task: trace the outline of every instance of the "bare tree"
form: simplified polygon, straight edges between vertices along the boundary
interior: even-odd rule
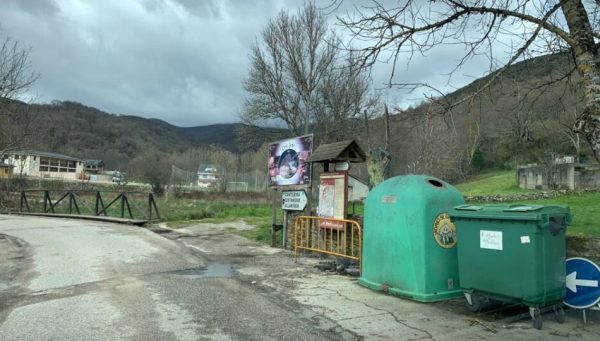
[[[540,1],[518,0],[453,0],[423,1],[403,0],[394,8],[388,8],[377,2],[361,11],[352,17],[339,19],[357,38],[373,42],[363,50],[363,62],[367,67],[382,58],[390,59],[393,65],[390,80],[390,85],[397,65],[404,55],[409,60],[416,54],[424,54],[435,48],[459,44],[465,47],[465,53],[456,66],[455,71],[475,57],[483,54],[489,57],[492,76],[479,88],[481,92],[498,78],[507,67],[524,58],[544,52],[570,51],[575,62],[585,97],[584,108],[574,122],[573,131],[584,135],[596,159],[600,161],[600,56],[596,42],[600,37],[600,0],[544,0]],[[476,92],[450,102],[438,102],[436,109],[437,113],[446,114],[458,105],[472,99]],[[504,62],[495,58],[493,49],[502,43],[512,51]],[[399,84],[404,87],[429,86],[426,84]]]
[[[19,96],[22,92],[27,90],[37,79],[38,75],[31,71],[30,53],[31,49],[21,46],[18,41],[14,40],[9,37],[4,37],[0,47],[0,99],[13,99]]]
[[[250,73],[244,85],[249,95],[242,116],[243,121],[252,125],[258,125],[272,120],[284,122],[293,134],[305,134],[315,130],[321,133],[324,140],[339,138],[348,128],[347,124],[361,117],[361,113],[368,100],[368,85],[366,75],[351,54],[343,56],[340,41],[328,27],[326,20],[314,3],[310,2],[304,5],[296,15],[283,10],[277,17],[269,21],[261,36],[261,43],[257,42],[252,49]]]
[[[25,107],[22,103],[15,103],[13,100],[17,98],[33,84],[38,77],[37,74],[31,71],[30,54],[30,48],[26,48],[20,45],[19,42],[7,37],[2,38],[0,33],[0,143],[0,158],[9,150],[17,147],[29,136],[32,120]]]

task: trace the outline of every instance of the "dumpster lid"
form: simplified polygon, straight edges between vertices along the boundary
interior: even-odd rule
[[[527,212],[539,210],[545,207],[544,205],[511,205],[510,207],[503,210],[505,212]]]
[[[570,225],[571,219],[570,211],[568,206],[554,205],[524,204],[479,204],[467,204],[454,207],[449,213],[450,218],[469,219],[476,218],[508,220],[546,221],[547,221],[549,216],[566,216],[566,222]]]
[[[545,207],[544,205],[528,205],[524,204],[506,205],[480,205],[466,204],[454,207],[455,210],[464,211],[478,211],[482,210],[487,211],[492,211],[515,212],[527,212],[536,211],[541,209]]]
[[[477,211],[483,209],[483,206],[479,205],[472,205],[467,204],[463,205],[460,205],[453,208],[457,210],[472,211]]]

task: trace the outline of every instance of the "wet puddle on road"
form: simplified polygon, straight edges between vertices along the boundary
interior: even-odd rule
[[[210,263],[205,267],[176,271],[173,273],[181,277],[190,279],[207,278],[214,278],[233,277],[234,273],[232,269],[230,264],[222,263]]]

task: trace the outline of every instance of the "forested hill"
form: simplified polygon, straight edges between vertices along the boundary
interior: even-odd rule
[[[27,148],[56,152],[88,159],[102,159],[112,168],[125,168],[130,160],[143,152],[154,151],[161,153],[180,153],[190,148],[214,145],[233,152],[250,147],[256,148],[260,143],[240,145],[237,140],[237,131],[245,126],[241,124],[222,124],[182,128],[157,119],[147,119],[135,116],[110,114],[79,103],[67,101],[55,101],[51,104],[34,104],[16,103],[23,107],[40,130],[29,142]]]
[[[407,110],[395,110],[390,119],[390,138],[387,144],[392,155],[391,175],[410,172],[431,174],[449,180],[454,180],[479,171],[483,168],[513,168],[518,165],[530,163],[547,163],[557,155],[589,154],[589,149],[583,138],[574,135],[571,128],[577,115],[582,111],[582,91],[579,85],[579,79],[569,54],[559,53],[529,59],[515,64],[501,73],[493,73],[447,95],[445,99],[437,99]],[[371,131],[371,145],[375,147],[385,145],[382,118],[378,118]],[[439,114],[446,103],[461,103],[444,116]]]
[[[427,103],[408,110],[396,111],[390,118],[390,131],[389,150],[392,157],[390,175],[412,172],[432,174],[447,179],[454,179],[472,171],[472,156],[477,155],[476,168],[497,168],[549,159],[552,155],[586,153],[585,142],[578,143],[570,130],[581,100],[581,90],[569,85],[577,82],[577,77],[563,77],[573,66],[567,54],[556,54],[531,59],[514,65],[499,77],[492,75],[477,80],[447,96],[453,101],[465,97],[491,82],[489,87],[471,100],[453,109],[453,115],[426,120]],[[256,150],[265,142],[274,141],[287,134],[282,129],[249,129],[240,123],[181,128],[160,120],[112,114],[79,103],[55,101],[51,104],[17,104],[25,108],[40,128],[27,147],[66,154],[88,159],[103,159],[110,168],[127,168],[131,160],[145,153],[155,153],[154,160],[165,159],[167,155],[180,154],[193,148],[216,145],[233,152]],[[357,138],[365,150],[374,150],[385,145],[382,117],[371,121],[371,136],[368,144],[364,130],[348,132],[348,138]],[[246,135],[240,139],[237,134],[243,130]],[[552,86],[539,86],[550,82]]]

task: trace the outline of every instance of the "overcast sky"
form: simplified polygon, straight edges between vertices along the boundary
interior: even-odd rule
[[[222,0],[112,0],[90,1],[64,0],[3,0],[0,15],[0,27],[3,33],[32,48],[31,56],[33,69],[41,76],[27,95],[37,102],[50,102],[54,100],[72,100],[111,113],[161,119],[178,126],[194,126],[237,121],[246,95],[241,84],[247,75],[250,47],[268,21],[283,8],[296,9],[302,2],[290,0]],[[402,67],[398,75],[402,80],[412,82],[426,82],[448,90],[465,85],[485,72],[485,63],[472,63],[446,86],[447,78],[442,75],[453,67],[448,61],[458,57],[463,48],[458,47],[454,50],[446,49],[440,50],[424,59],[415,59],[408,69]],[[421,93],[405,94],[389,89],[383,94],[389,102],[407,105],[421,99]],[[379,65],[373,72],[374,88],[381,88],[388,80],[390,65]],[[346,0],[338,15],[353,7],[355,2]]]

